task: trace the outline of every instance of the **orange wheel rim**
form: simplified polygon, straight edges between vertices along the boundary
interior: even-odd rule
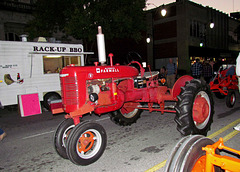
[[[202,96],[197,96],[195,100],[194,99],[193,112],[193,120],[198,124],[200,124],[204,122],[208,117],[210,111],[208,103],[205,98],[201,97]]]
[[[83,134],[82,135],[79,139],[78,146],[78,150],[80,153],[84,153],[90,150],[92,147],[94,143],[94,134],[92,132],[88,131],[89,132],[86,132]]]
[[[206,160],[206,155],[202,156],[197,160],[197,161],[192,169],[192,171],[190,172],[205,172]]]

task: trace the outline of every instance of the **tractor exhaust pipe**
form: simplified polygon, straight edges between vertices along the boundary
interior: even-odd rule
[[[106,56],[105,47],[104,34],[102,34],[102,30],[101,26],[98,26],[97,42],[98,50],[99,63],[101,63],[101,65],[105,65],[104,64],[106,61]]]

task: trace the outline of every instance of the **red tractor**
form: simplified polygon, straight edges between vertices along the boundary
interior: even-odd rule
[[[158,72],[146,72],[139,62],[134,61],[127,65],[113,65],[112,59],[113,55],[110,53],[110,65],[106,65],[103,57],[99,58],[101,65],[96,61],[94,66],[85,66],[83,67],[71,65],[66,67],[61,70],[60,75],[62,94],[62,105],[66,114],[65,119],[58,127],[55,133],[54,142],[55,148],[58,154],[62,157],[70,160],[77,165],[88,165],[98,160],[104,152],[107,142],[107,137],[104,129],[99,123],[85,121],[81,121],[82,116],[88,114],[93,113],[99,115],[108,113],[112,121],[122,126],[126,126],[135,123],[140,117],[143,110],[158,111],[162,113],[167,112],[176,113],[175,120],[177,124],[177,129],[182,135],[197,134],[206,135],[213,121],[214,107],[211,91],[208,84],[199,80],[194,79],[190,76],[183,76],[178,79],[172,89],[165,86],[161,86],[158,81]],[[174,107],[170,109],[164,105],[168,101],[175,102]],[[140,71],[134,67],[130,64],[138,64]],[[100,54],[104,50],[99,50]]]
[[[236,75],[235,69],[235,65],[227,64],[229,65],[225,64],[220,67],[212,81],[210,83],[210,88],[217,98],[222,99],[226,97],[226,103],[227,107],[232,108],[234,105],[236,101],[236,95],[235,91],[238,91],[238,79]]]

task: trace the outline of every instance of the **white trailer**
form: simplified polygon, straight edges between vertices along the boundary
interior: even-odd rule
[[[59,43],[27,42],[0,41],[0,106],[14,105],[18,103],[18,95],[29,94],[34,93],[38,93],[40,101],[43,101],[43,105],[47,108],[49,108],[49,101],[60,98],[60,86],[59,71],[65,66],[72,64],[84,66],[84,54],[94,54],[92,53],[84,53],[82,44],[63,44]]]

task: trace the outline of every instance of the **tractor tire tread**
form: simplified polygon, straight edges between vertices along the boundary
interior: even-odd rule
[[[177,96],[178,100],[178,101],[175,107],[176,113],[176,115],[174,119],[177,124],[177,130],[184,136],[192,134],[199,134],[206,135],[209,130],[210,130],[210,126],[213,121],[214,105],[213,101],[212,94],[209,87],[210,86],[200,80],[194,79],[189,82],[186,82],[186,84],[182,89],[181,93]],[[210,101],[211,107],[210,118],[207,124],[204,128],[204,129],[199,130],[195,127],[194,126],[192,116],[192,108],[194,99],[196,95],[199,91],[204,91],[208,94]]]

